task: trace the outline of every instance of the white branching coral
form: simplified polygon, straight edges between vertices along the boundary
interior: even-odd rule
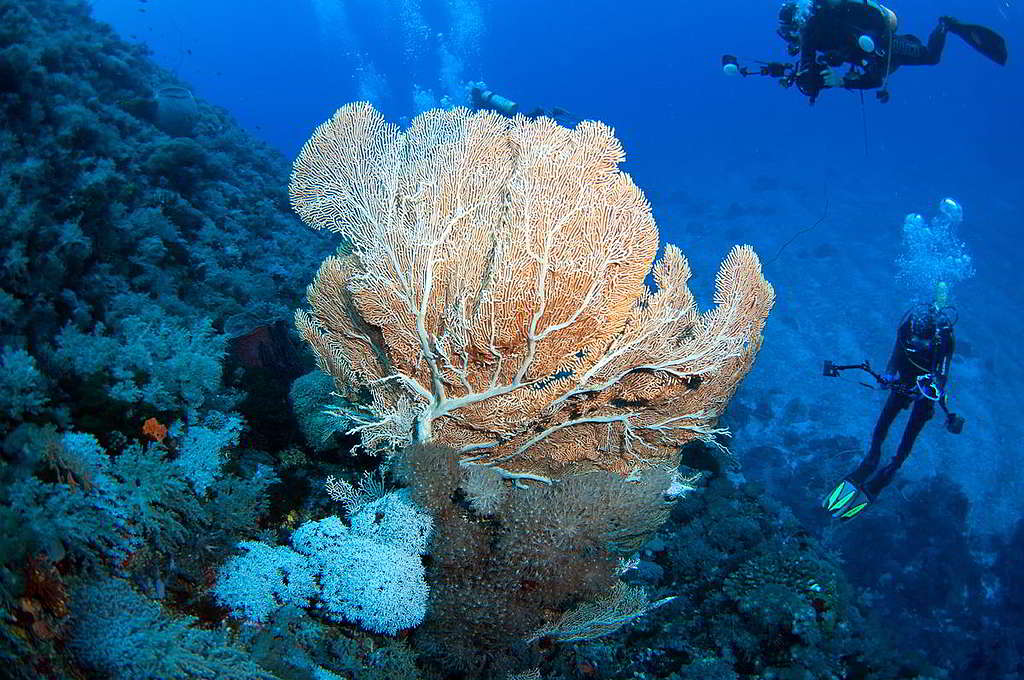
[[[693,439],[715,440],[716,420],[755,356],[775,292],[762,276],[759,260],[749,246],[734,247],[718,273],[714,309],[700,313],[687,287],[690,269],[683,254],[671,244],[653,268],[656,290],[645,285],[658,247],[658,234],[646,197],[618,167],[625,154],[610,128],[598,122],[583,122],[571,131],[548,119],[504,118],[488,111],[430,110],[415,118],[406,132],[388,123],[367,103],[346,105],[315,131],[295,162],[291,184],[292,206],[310,226],[337,231],[352,243],[351,255],[327,257],[307,293],[311,309],[297,311],[296,324],[343,397],[366,405],[371,416],[354,426],[368,449],[431,441],[456,447],[466,464],[487,465],[507,476],[545,478],[585,469],[631,470],[675,459],[681,444]]]

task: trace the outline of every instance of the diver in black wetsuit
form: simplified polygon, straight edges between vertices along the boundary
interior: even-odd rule
[[[957,434],[963,426],[963,420],[947,410],[946,389],[955,342],[952,320],[948,312],[953,308],[940,309],[930,304],[917,307],[905,315],[897,331],[897,338],[884,375],[880,377],[880,383],[891,392],[876,423],[868,453],[858,467],[849,475],[826,497],[824,507],[839,519],[850,519],[866,508],[891,481],[910,454],[915,441],[924,426],[933,417],[936,401],[947,414],[947,429]],[[879,469],[882,445],[898,412],[911,407],[910,417],[894,456],[888,464]]]
[[[538,107],[525,112],[520,111],[517,103],[487,88],[485,83],[470,83],[469,94],[470,107],[474,110],[491,110],[510,118],[519,114],[531,119],[535,119],[542,116],[551,118],[563,126],[571,127],[579,123],[580,119],[564,109],[556,106],[549,109]]]
[[[1007,54],[1005,41],[991,29],[962,23],[951,17],[941,17],[926,44],[914,35],[906,34],[896,35],[899,19],[891,10],[872,0],[795,0],[784,3],[779,13],[780,27],[777,32],[788,42],[790,55],[800,55],[795,81],[799,90],[814,102],[822,89],[837,87],[861,90],[878,88],[877,96],[882,101],[888,101],[888,93],[885,87],[889,75],[902,65],[935,65],[940,61],[947,33],[951,31],[993,61],[1005,65]],[[839,74],[835,69],[845,64],[850,67],[846,74]]]
[[[945,390],[955,343],[952,323],[929,306],[907,314],[898,331],[894,348],[883,377],[891,391],[876,424],[867,456],[849,478],[874,498],[888,484],[910,453],[916,438],[928,420],[932,419],[936,401],[945,406],[946,395]],[[881,448],[889,429],[897,414],[911,406],[910,418],[892,461],[876,472],[880,460]]]

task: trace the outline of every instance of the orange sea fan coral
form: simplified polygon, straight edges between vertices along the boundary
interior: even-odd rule
[[[597,468],[622,473],[677,460],[680,445],[694,439],[716,442],[718,417],[754,360],[774,295],[750,246],[735,246],[717,274],[714,309],[701,313],[686,285],[691,270],[681,250],[669,244],[657,263],[658,232],[645,195],[618,166],[625,156],[610,127],[588,120],[569,130],[548,119],[504,118],[490,111],[432,110],[418,116],[404,133],[364,102],[345,106],[317,130],[296,159],[291,182],[292,205],[308,225],[342,233],[352,244],[351,254],[327,258],[307,292],[311,310],[297,313],[297,326],[342,395],[353,401],[369,400],[366,418],[351,428],[371,451],[434,441],[457,449],[464,464],[486,465],[507,477],[545,479]],[[644,280],[650,272],[658,287],[651,291]]]

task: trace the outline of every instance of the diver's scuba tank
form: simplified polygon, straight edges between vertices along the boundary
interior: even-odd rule
[[[479,94],[480,100],[485,106],[505,116],[511,117],[517,113],[518,109],[518,103],[511,100],[490,90],[481,90]]]
[[[871,7],[877,10],[881,15],[886,25],[887,30],[894,33],[898,29],[899,23],[899,18],[893,11],[877,2],[873,0],[862,0],[863,4]]]
[[[899,18],[893,11],[877,2],[870,0],[861,0],[865,6],[871,7],[879,13],[883,24],[882,29],[881,37],[888,37],[891,46],[891,40],[899,25]],[[865,54],[873,54],[876,50],[876,46],[875,39],[870,35],[866,33],[861,35],[857,39],[857,45]]]

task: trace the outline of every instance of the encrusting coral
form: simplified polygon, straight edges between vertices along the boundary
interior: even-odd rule
[[[354,429],[368,450],[428,442],[454,447],[465,464],[488,465],[509,478],[548,479],[594,468],[626,473],[655,464],[676,462],[680,445],[694,439],[714,442],[718,416],[753,361],[774,295],[750,246],[735,246],[716,277],[715,309],[700,313],[686,284],[691,270],[679,249],[669,244],[657,264],[658,234],[646,197],[617,166],[625,154],[609,127],[589,120],[569,130],[548,119],[504,118],[492,112],[433,109],[415,118],[404,133],[364,102],[342,107],[313,133],[294,164],[290,190],[293,206],[307,224],[341,233],[352,243],[351,255],[327,257],[307,294],[312,309],[296,313],[297,326],[348,402],[368,404]],[[657,287],[653,291],[644,280],[651,272]]]

